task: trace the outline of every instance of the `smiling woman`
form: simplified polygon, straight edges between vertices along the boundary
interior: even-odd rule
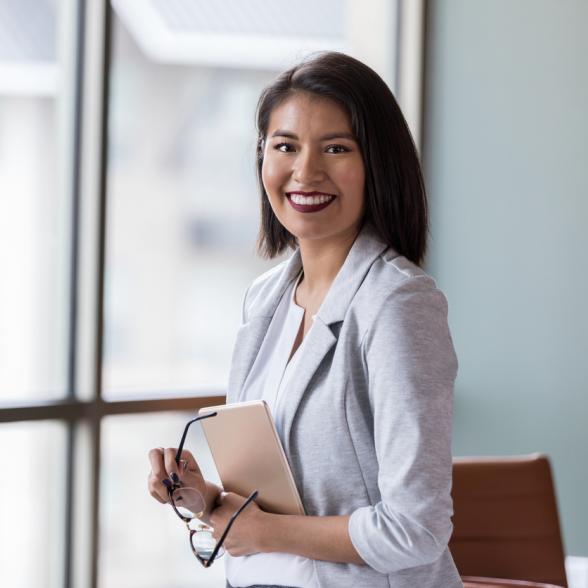
[[[291,247],[293,255],[252,282],[244,296],[241,324],[233,352],[227,397],[229,403],[263,399],[270,408],[305,509],[306,516],[265,513],[253,501],[236,520],[224,542],[228,586],[238,588],[266,586],[317,588],[368,586],[376,588],[458,588],[462,585],[447,545],[452,531],[451,473],[452,393],[458,366],[447,322],[447,302],[431,278],[419,266],[426,250],[427,204],[419,161],[409,130],[390,90],[373,70],[352,57],[334,51],[316,54],[280,75],[261,95],[257,110],[258,143],[257,166],[261,203],[260,254],[272,258]],[[206,497],[203,521],[211,523],[217,541],[244,497],[214,486],[201,477],[196,482]],[[149,490],[161,502],[171,481],[182,483],[169,450],[152,452]]]

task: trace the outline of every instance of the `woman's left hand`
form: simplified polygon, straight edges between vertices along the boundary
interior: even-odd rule
[[[226,551],[233,556],[241,556],[254,554],[262,551],[262,545],[266,520],[269,515],[260,509],[256,502],[251,502],[239,515],[233,524],[223,544]],[[245,502],[246,498],[237,494],[229,492],[222,492],[217,499],[217,506],[212,511],[210,517],[210,523],[214,530],[213,537],[218,541],[225,529],[233,513]]]

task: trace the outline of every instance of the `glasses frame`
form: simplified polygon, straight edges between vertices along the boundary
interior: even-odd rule
[[[176,515],[186,524],[189,531],[189,538],[191,549],[194,555],[203,567],[209,568],[217,557],[220,550],[232,526],[239,515],[258,495],[258,490],[254,490],[246,499],[240,507],[233,513],[222,534],[216,544],[211,556],[207,559],[202,558],[195,549],[192,540],[193,536],[200,531],[188,528],[189,523],[194,519],[186,517],[179,512],[172,497],[173,492],[183,487],[181,481],[171,484],[168,488],[168,495],[170,503]],[[189,429],[192,424],[203,419],[218,416],[216,411],[197,416],[188,422],[185,426],[175,457],[175,461],[179,469],[180,460],[187,435]],[[193,518],[198,518],[203,515],[203,510]]]

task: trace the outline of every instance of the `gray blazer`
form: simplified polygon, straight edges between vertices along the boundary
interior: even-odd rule
[[[300,349],[301,355],[282,405],[284,412],[284,445],[307,515],[351,515],[348,529],[355,548],[367,565],[363,566],[314,560],[317,578],[321,587],[459,588],[462,584],[447,546],[452,530],[451,473],[452,399],[457,362],[447,322],[447,302],[431,277],[378,239],[370,225],[365,225],[358,235],[344,263],[331,286]],[[228,386],[227,402],[253,400],[243,392],[243,385],[255,359],[282,294],[301,269],[301,254],[297,248],[291,257],[254,280],[245,294],[242,322],[236,338]]]

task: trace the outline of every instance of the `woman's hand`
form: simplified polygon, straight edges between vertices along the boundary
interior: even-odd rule
[[[152,497],[162,504],[169,503],[168,489],[181,482],[182,487],[195,488],[200,495],[200,500],[197,493],[185,494],[191,497],[191,504],[185,503],[181,505],[196,513],[204,511],[206,506],[207,484],[194,457],[189,451],[183,450],[181,455],[180,464],[176,464],[175,459],[177,448],[160,448],[149,450],[149,458],[151,466],[151,471],[148,478],[148,488]]]
[[[233,524],[223,544],[226,551],[233,556],[249,555],[263,551],[262,547],[270,515],[261,510],[255,502],[251,502],[239,515]],[[216,507],[212,511],[209,518],[210,524],[214,529],[213,536],[218,542],[232,515],[245,502],[247,498],[234,493],[227,493],[223,492],[217,498]]]

